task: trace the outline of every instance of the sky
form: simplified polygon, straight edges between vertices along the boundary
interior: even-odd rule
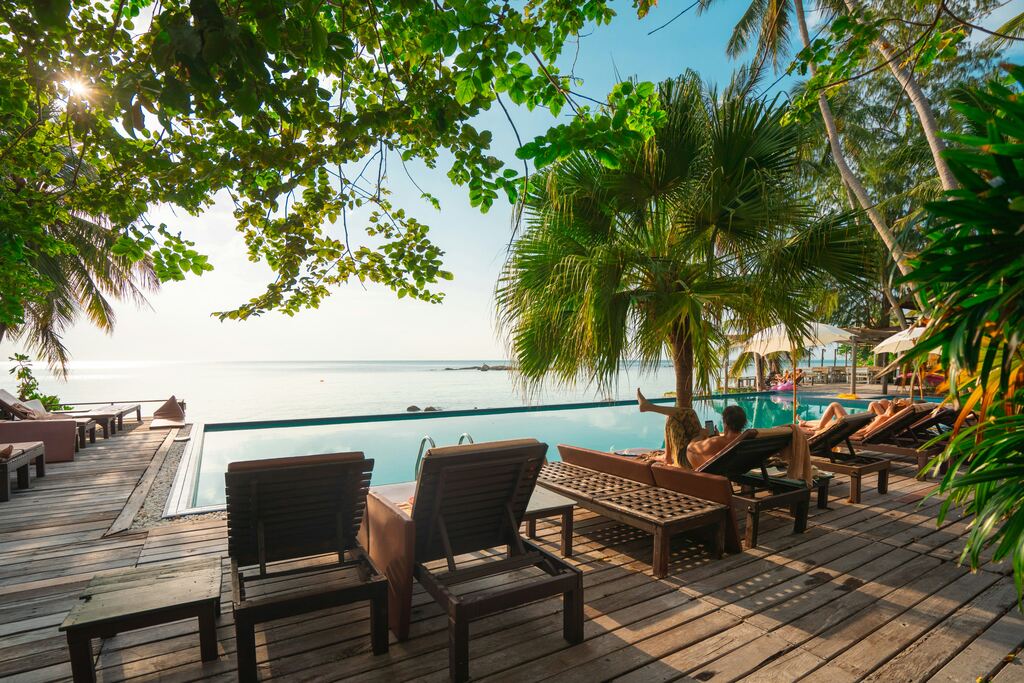
[[[74,360],[261,360],[500,359],[508,355],[495,329],[494,286],[502,265],[510,235],[511,206],[500,201],[485,215],[470,206],[465,188],[451,186],[442,167],[435,171],[409,166],[416,183],[442,200],[439,212],[426,203],[395,162],[389,180],[396,203],[431,227],[430,237],[446,254],[443,261],[455,280],[438,285],[446,297],[440,305],[398,298],[388,289],[354,283],[340,287],[318,309],[303,311],[292,317],[272,312],[246,321],[218,321],[210,312],[234,308],[262,290],[272,276],[267,266],[249,262],[227,196],[219,196],[213,206],[196,218],[164,206],[154,207],[149,216],[153,223],[163,222],[195,241],[197,250],[208,255],[215,269],[201,276],[164,284],[159,292],[149,296],[149,307],[117,304],[117,326],[111,337],[82,321],[64,337]],[[619,16],[608,26],[592,29],[580,42],[575,71],[585,82],[580,91],[601,100],[620,78],[634,77],[655,82],[693,68],[706,80],[724,85],[738,64],[724,54],[727,37],[747,2],[718,3],[702,16],[691,11],[656,32],[689,3],[665,1],[653,8],[644,20],[638,20],[630,2],[615,3]],[[482,115],[477,126],[494,131],[493,154],[514,163],[515,137],[499,109]],[[512,113],[524,141],[540,134],[555,121],[548,112],[521,110]],[[14,347],[0,344],[0,358],[10,355]]]

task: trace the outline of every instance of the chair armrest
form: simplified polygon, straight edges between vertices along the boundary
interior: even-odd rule
[[[389,618],[389,627],[399,640],[406,640],[409,635],[415,547],[415,522],[390,500],[371,492],[367,494],[365,515],[357,538],[376,568],[387,578],[389,586],[388,604]]]

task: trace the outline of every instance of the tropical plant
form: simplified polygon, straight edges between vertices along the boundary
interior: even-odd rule
[[[139,305],[146,305],[145,292],[158,289],[157,268],[148,254],[130,254],[123,251],[119,233],[108,226],[106,218],[86,216],[73,210],[60,212],[57,218],[43,226],[40,239],[23,242],[23,260],[39,278],[39,285],[23,303],[19,317],[14,322],[0,323],[0,341],[10,339],[21,342],[39,358],[46,360],[57,374],[65,374],[69,355],[62,339],[66,331],[83,315],[95,326],[108,333],[113,332],[115,317],[111,299],[127,300]],[[60,173],[65,176],[75,174],[88,178],[96,174],[96,170],[67,153]]]
[[[690,406],[694,390],[707,390],[730,334],[743,334],[780,321],[795,327],[810,318],[814,292],[830,281],[859,286],[863,265],[860,233],[848,214],[817,216],[796,188],[797,147],[801,141],[801,126],[782,124],[783,108],[743,95],[742,88],[729,88],[723,96],[707,88],[693,72],[660,85],[659,95],[666,118],[650,140],[618,150],[616,164],[587,153],[574,154],[534,177],[523,201],[526,229],[513,246],[496,289],[500,328],[506,335],[518,375],[529,385],[551,376],[563,382],[582,380],[603,384],[612,380],[625,360],[638,360],[643,367],[653,367],[665,351],[674,364],[677,405]]]
[[[921,227],[924,203],[941,198],[942,189],[925,136],[901,87],[883,70],[848,83],[830,97],[830,105],[841,126],[844,150],[851,164],[856,167],[868,193],[878,201],[876,208],[908,255],[918,253],[926,242]],[[902,308],[915,308],[915,301],[893,289],[892,281],[898,274],[883,244],[877,240],[872,263],[877,264],[873,289],[867,293],[838,291],[840,302],[830,322],[842,326],[886,327],[895,323],[907,327]],[[996,68],[993,49],[981,46],[961,47],[955,56],[933,64],[920,78],[935,102],[934,113],[945,131],[960,131],[965,123],[948,105],[964,83],[982,83]],[[817,202],[827,206],[854,206],[849,192],[832,163],[830,146],[818,116],[807,121],[821,132],[809,134],[811,142],[804,175]],[[803,94],[807,84],[801,83],[792,91],[795,98]]]
[[[1006,65],[1010,82],[991,81],[986,87],[971,89],[955,106],[973,126],[974,133],[948,136],[963,147],[943,153],[963,189],[947,193],[947,200],[927,204],[931,242],[914,261],[913,281],[930,300],[932,318],[913,354],[921,357],[939,345],[944,367],[951,368],[950,397],[962,407],[953,438],[932,465],[950,465],[935,493],[948,494],[939,517],[940,523],[953,506],[962,506],[974,517],[963,555],[974,568],[983,563],[982,552],[992,547],[992,560],[1011,558],[1019,596],[1024,594],[1024,346],[1024,280],[1021,276],[1021,257],[1024,252],[1024,72],[1024,67]],[[972,412],[978,414],[975,424],[968,420]]]
[[[58,396],[44,394],[40,391],[38,381],[35,377],[31,365],[31,360],[26,354],[16,353],[8,358],[15,363],[8,372],[15,377],[17,385],[17,395],[20,400],[27,401],[35,399],[40,401],[49,412],[68,408],[63,405]]]
[[[895,229],[878,206],[891,198],[871,194],[864,172],[850,156],[841,119],[835,114],[833,98],[852,82],[887,69],[902,96],[890,106],[897,107],[905,96],[917,130],[921,133],[933,173],[945,189],[955,188],[955,181],[941,153],[944,147],[933,102],[922,86],[921,78],[934,63],[956,57],[969,30],[984,30],[969,21],[989,14],[998,4],[989,0],[977,0],[967,3],[969,11],[958,7],[955,14],[943,0],[921,2],[892,13],[892,4],[867,0],[828,0],[817,5],[824,18],[818,31],[811,36],[803,0],[753,1],[736,26],[726,50],[734,58],[755,45],[754,62],[757,68],[769,62],[779,71],[786,63],[795,27],[801,48],[790,68],[811,76],[794,102],[794,116],[811,109],[818,109],[830,150],[830,156],[847,192],[869,219],[896,268],[905,276],[909,271],[908,254]],[[923,299],[915,294],[917,307],[923,306]]]
[[[275,0],[7,0],[0,4],[0,253],[0,322],[14,325],[46,278],[32,268],[33,247],[52,251],[68,248],[45,229],[74,215],[105,216],[119,237],[119,252],[139,258],[149,255],[162,281],[204,272],[208,264],[174,226],[152,224],[146,208],[163,202],[195,215],[211,205],[217,192],[229,194],[250,259],[264,261],[274,273],[271,283],[222,317],[243,318],[276,309],[289,313],[318,305],[334,285],[354,279],[375,281],[403,296],[439,302],[434,284],[452,276],[442,268],[442,251],[429,240],[428,227],[389,196],[389,171],[409,162],[432,168],[444,162],[451,182],[468,187],[470,203],[486,211],[499,197],[515,196],[520,186],[520,160],[499,158],[491,152],[492,132],[476,128],[479,112],[513,103],[532,110],[573,111],[571,122],[555,127],[520,154],[542,163],[581,148],[607,151],[609,139],[650,129],[650,102],[615,89],[607,98],[615,110],[591,111],[573,91],[579,80],[554,66],[564,47],[588,27],[607,23],[616,15],[607,0],[579,4],[552,0],[511,3],[494,0],[386,0],[364,3]],[[61,174],[67,152],[97,171],[94,177]],[[635,1],[638,15],[648,12],[649,0]]]

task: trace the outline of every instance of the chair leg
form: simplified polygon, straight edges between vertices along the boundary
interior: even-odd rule
[[[17,477],[17,485],[19,489],[26,489],[30,487],[30,474],[29,470],[30,464],[27,462],[16,469]]]
[[[806,529],[809,510],[809,501],[803,501],[797,505],[794,523],[794,533],[803,533]]]
[[[850,478],[850,489],[849,502],[855,504],[861,502],[861,493],[862,479],[860,473],[851,473]]]
[[[36,457],[35,462],[36,477],[39,478],[45,477],[45,454]]]
[[[745,535],[745,539],[748,549],[756,547],[757,543],[759,520],[759,511],[755,508],[750,508],[747,512]]]
[[[235,617],[236,644],[238,671],[238,679],[243,683],[253,683],[258,680],[255,644],[255,625],[247,620],[239,618],[237,611]]]
[[[659,527],[654,531],[652,570],[654,576],[658,578],[663,578],[667,573],[670,550],[671,535],[667,533],[663,527]]]
[[[725,518],[724,518],[716,524],[714,528],[714,538],[713,542],[712,555],[714,559],[721,559],[724,553],[725,547],[725,543],[726,527],[727,523]]]
[[[375,655],[387,654],[389,647],[388,591],[386,583],[381,583],[380,588],[371,599],[371,613],[370,617],[372,650]]]
[[[75,683],[92,683],[96,681],[93,656],[90,638],[68,631],[67,640],[73,679]]]
[[[449,660],[450,678],[455,683],[462,683],[469,680],[469,624],[467,620],[459,615],[449,617],[448,633],[449,637]]]
[[[7,463],[0,463],[0,502],[7,501],[10,499],[10,473]]]
[[[573,553],[572,549],[573,541],[573,536],[574,520],[572,510],[570,510],[562,515],[561,543],[561,552],[564,557],[571,557]]]
[[[881,494],[886,494],[888,490],[889,469],[883,469],[878,472],[878,492]]]
[[[825,479],[817,488],[817,505],[818,509],[827,509],[828,507],[829,490],[830,482]]]
[[[576,586],[563,594],[563,635],[566,641],[573,644],[577,644],[583,641],[584,635],[584,601],[582,579],[582,575],[576,574]]]
[[[199,624],[201,659],[204,661],[211,661],[219,659],[216,620],[219,610],[216,605],[211,605],[201,612],[198,618]]]

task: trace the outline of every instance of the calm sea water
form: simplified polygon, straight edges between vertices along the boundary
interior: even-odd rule
[[[202,422],[238,421],[264,419],[342,416],[403,412],[410,406],[465,409],[547,404],[633,397],[638,386],[654,398],[675,387],[671,367],[664,366],[644,376],[635,369],[625,369],[617,386],[608,391],[582,385],[574,387],[547,386],[526,396],[507,371],[448,370],[444,369],[483,365],[501,365],[505,361],[489,360],[391,361],[188,362],[79,362],[73,365],[68,382],[58,381],[41,368],[37,370],[42,389],[72,403],[79,401],[122,401],[165,398],[173,394],[187,402],[187,418]]]
[[[187,402],[188,419],[205,422],[358,415],[403,412],[410,406],[461,409],[486,408],[632,398],[638,386],[650,397],[658,397],[675,388],[671,367],[666,364],[644,375],[635,368],[625,368],[616,385],[607,390],[585,385],[570,387],[549,385],[526,396],[507,371],[449,370],[444,369],[486,365],[502,365],[504,360],[392,361],[278,361],[256,362],[121,361],[75,361],[67,382],[55,379],[42,366],[36,369],[43,391],[59,395],[64,401],[131,401],[166,398],[173,394]],[[151,411],[155,404],[143,407]],[[1,385],[10,388],[10,381]]]

